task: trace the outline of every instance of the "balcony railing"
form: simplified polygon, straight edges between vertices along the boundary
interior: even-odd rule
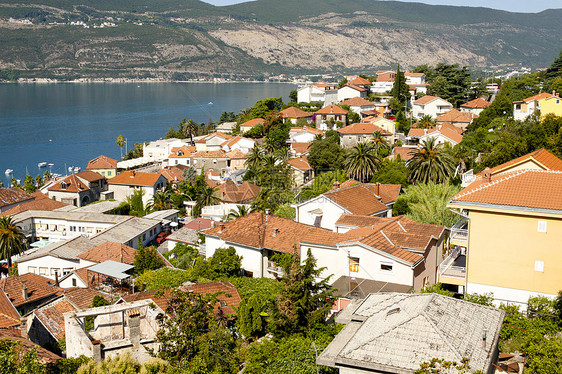
[[[283,268],[273,261],[268,261],[267,270],[277,276],[284,276],[285,274]]]
[[[461,219],[454,224],[451,228],[451,234],[450,236],[451,240],[466,241],[468,240],[468,220],[466,217],[462,217]]]
[[[466,278],[466,256],[461,253],[461,247],[455,247],[439,266],[439,271],[440,277],[446,277],[463,279]]]
[[[476,179],[476,174],[475,176],[472,169],[462,174],[462,186],[465,187],[469,185],[475,181]]]

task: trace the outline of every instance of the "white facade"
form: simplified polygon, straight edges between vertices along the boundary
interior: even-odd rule
[[[241,266],[244,270],[252,273],[253,278],[267,277],[274,278],[273,274],[269,274],[267,271],[267,257],[263,256],[261,250],[254,248],[234,243],[228,243],[219,238],[207,236],[205,242],[206,258],[210,258],[218,248],[226,248],[231,246],[235,248],[237,254],[242,257]]]
[[[314,141],[316,137],[317,134],[311,131],[303,131],[299,132],[290,132],[289,135],[289,142],[292,143],[309,143]]]
[[[35,236],[38,240],[46,240],[54,242],[71,239],[80,236],[90,237],[105,230],[106,229],[115,225],[115,222],[94,222],[60,218],[47,218],[35,217],[33,221]]]
[[[219,222],[223,221],[224,217],[228,216],[231,210],[237,211],[237,206],[244,206],[249,209],[251,205],[247,204],[225,203],[221,203],[221,204],[209,206],[205,206],[201,211],[201,217],[204,218]]]
[[[343,213],[351,213],[322,195],[317,197],[300,204],[294,206],[296,209],[296,220],[297,222],[324,228],[335,231],[336,227],[335,223]]]
[[[167,167],[168,166],[174,166],[179,165],[190,166],[190,158],[188,157],[180,157],[170,156],[168,159]]]
[[[325,102],[325,91],[323,87],[319,87],[314,85],[309,85],[299,88],[297,91],[297,102],[299,103],[306,102],[304,103],[317,102]]]
[[[559,295],[551,294],[547,294],[517,289],[486,285],[468,282],[467,281],[466,292],[471,294],[476,293],[480,294],[493,293],[494,303],[497,307],[501,303],[515,303],[520,306],[524,310],[526,309],[528,301],[530,297],[545,296],[551,299],[555,298]]]
[[[423,135],[419,138],[419,142],[421,143],[430,139],[435,139],[436,144],[441,144],[448,143],[452,146],[454,146],[458,144],[457,142],[445,136],[439,131],[434,131]]]
[[[77,287],[82,288],[87,288],[87,285],[84,280],[83,280],[79,277],[73,272],[72,273],[62,279],[59,284],[62,289]]]
[[[224,137],[218,134],[214,134],[205,138],[205,142],[197,143],[196,142],[196,147],[197,151],[218,151],[222,149],[221,145],[230,138]]]
[[[173,139],[163,139],[151,142],[143,146],[143,158],[146,158],[151,161],[162,161],[168,158],[171,153],[171,149],[177,147],[188,145],[188,140],[186,140],[171,138]]]
[[[453,109],[453,105],[447,101],[440,98],[437,98],[425,104],[421,104],[414,102],[412,106],[412,113],[414,117],[420,118],[424,116],[424,115],[428,115],[434,118],[447,112]]]
[[[165,187],[167,182],[166,178],[161,174],[153,186],[142,186],[130,185],[114,184],[110,183],[108,186],[108,190],[112,192],[115,200],[120,201],[127,201],[127,197],[131,196],[135,189],[142,189],[146,192],[143,196],[143,204],[147,205],[146,204],[151,201],[155,193],[160,189]]]
[[[222,150],[228,153],[237,149],[246,154],[252,149],[253,149],[255,145],[255,141],[253,139],[245,138],[240,138],[237,142],[231,145],[226,144],[222,146]]]
[[[350,86],[345,86],[343,87],[338,89],[337,94],[337,101],[340,102],[351,98],[358,97],[365,98],[367,95],[369,93],[367,89],[363,90],[359,90]]]
[[[377,81],[372,83],[371,90],[372,93],[377,93],[382,94],[391,91],[393,87],[394,83],[393,81],[385,81],[377,82]]]
[[[18,263],[18,274],[21,275],[28,273],[32,273],[41,275],[54,280],[56,279],[56,274],[58,274],[59,279],[80,267],[79,262],[47,255],[45,256],[29,260],[22,263]]]
[[[352,111],[359,115],[361,115],[361,112],[366,111],[371,111],[375,109],[375,105],[364,105],[362,106],[350,105],[350,111]]]

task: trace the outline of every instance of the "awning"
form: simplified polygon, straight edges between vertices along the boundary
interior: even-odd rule
[[[134,265],[125,264],[110,260],[108,260],[101,263],[92,266],[87,269],[87,271],[91,271],[97,273],[109,276],[113,278],[119,279],[121,280],[129,277],[132,275],[124,273],[127,271],[134,268]]]

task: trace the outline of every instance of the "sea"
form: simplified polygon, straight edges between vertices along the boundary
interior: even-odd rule
[[[170,83],[98,83],[0,84],[0,178],[5,184],[13,177],[5,174],[6,169],[12,169],[14,177],[22,180],[28,174],[35,176],[48,170],[63,175],[68,174],[68,167],[85,169],[88,161],[101,154],[120,160],[120,150],[116,143],[116,137],[122,135],[126,138],[128,150],[136,143],[161,139],[172,125],[176,127],[184,117],[199,123],[217,122],[223,112],[238,112],[253,105],[258,100],[270,97],[281,97],[287,102],[290,91],[296,88],[295,84],[277,83]],[[40,168],[39,163],[54,164]]]

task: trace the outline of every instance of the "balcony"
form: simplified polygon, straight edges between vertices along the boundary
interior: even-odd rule
[[[455,247],[444,260],[439,266],[439,282],[449,284],[464,286],[466,278],[466,255],[462,254],[461,247]]]
[[[467,246],[468,238],[468,218],[463,217],[458,221],[451,227],[450,242],[452,245],[456,245]]]
[[[476,174],[475,176],[472,169],[466,172],[461,175],[462,181],[461,185],[462,187],[466,187],[472,183],[476,180]]]
[[[277,277],[281,277],[285,275],[283,268],[273,261],[268,261],[267,267],[267,271],[273,274]]]

